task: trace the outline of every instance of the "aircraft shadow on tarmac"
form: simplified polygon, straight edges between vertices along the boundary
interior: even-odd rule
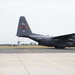
[[[39,49],[41,48],[37,49],[31,49],[33,48],[30,49],[26,48],[28,49],[24,48],[26,49],[22,48],[9,48],[5,49],[7,48],[2,48],[1,50],[0,48],[0,53],[75,53],[75,48],[69,48],[63,49],[59,49],[47,48]]]

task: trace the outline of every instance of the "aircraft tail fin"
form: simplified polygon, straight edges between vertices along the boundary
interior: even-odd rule
[[[32,34],[32,32],[24,16],[21,16],[19,20],[18,28],[17,32],[17,36],[22,37],[27,37]]]

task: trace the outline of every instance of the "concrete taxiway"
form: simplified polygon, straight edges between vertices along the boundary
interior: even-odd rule
[[[50,49],[52,48],[48,49],[44,48],[40,49],[41,48],[37,49],[39,48],[35,49],[28,49],[28,48],[26,49],[22,48],[24,49],[20,48],[21,49],[17,48],[9,48],[11,49],[7,48],[8,49],[4,48],[0,48],[0,75],[75,75],[75,48],[69,48],[62,50],[64,49],[59,50],[61,49]]]

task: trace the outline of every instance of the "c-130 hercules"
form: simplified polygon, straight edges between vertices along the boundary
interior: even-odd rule
[[[37,34],[32,33],[32,32],[24,16],[21,16],[19,20],[19,23],[17,32],[17,36],[22,37],[26,37],[31,39],[39,43],[38,44],[38,45],[47,46],[52,46],[56,48],[57,49],[64,49],[66,47],[75,47],[75,33],[64,35],[53,37],[43,35]]]

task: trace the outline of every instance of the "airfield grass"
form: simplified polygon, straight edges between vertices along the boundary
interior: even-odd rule
[[[10,48],[23,49],[44,49],[55,48],[50,46],[49,47],[47,46],[41,46],[37,45],[33,46],[32,44],[32,46],[28,45],[26,46],[0,46],[0,48]],[[75,47],[70,47],[71,48],[75,48]],[[69,47],[65,47],[68,48],[69,48]]]
[[[38,48],[53,48],[53,47],[41,46],[0,46],[0,48],[35,48],[33,49]]]

